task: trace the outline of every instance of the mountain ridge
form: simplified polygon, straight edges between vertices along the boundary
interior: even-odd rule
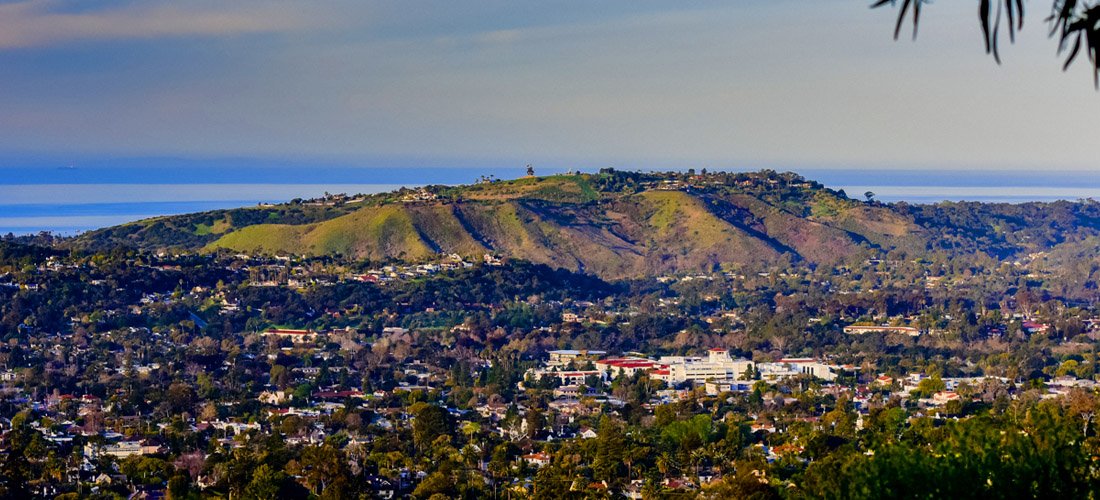
[[[90,232],[73,239],[71,245],[92,248],[127,246],[148,249],[172,249],[344,257],[377,261],[421,261],[443,252],[478,258],[485,254],[521,259],[615,279],[741,266],[758,267],[793,261],[828,266],[900,252],[920,256],[936,253],[968,252],[998,259],[1050,247],[1060,239],[1073,241],[1100,234],[1100,213],[1093,202],[1018,205],[949,203],[933,205],[888,204],[850,199],[844,194],[790,172],[716,173],[639,173],[604,169],[600,173],[531,177],[458,186],[428,186],[354,198],[341,195],[284,204],[159,217]],[[1044,244],[1005,231],[1012,226],[1025,230],[1055,227],[1059,230],[1039,233]],[[1033,229],[1019,211],[1029,212],[1041,227]]]

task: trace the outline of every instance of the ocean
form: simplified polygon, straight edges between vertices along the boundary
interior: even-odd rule
[[[65,235],[157,216],[288,201],[295,198],[313,198],[328,193],[369,194],[422,185],[471,183],[486,174],[505,179],[523,176],[525,167],[380,167],[358,168],[343,166],[320,167],[228,161],[201,165],[160,163],[154,168],[126,162],[75,167],[38,164],[0,167],[0,234],[26,234],[47,231]],[[869,170],[808,168],[794,170],[833,189],[843,189],[850,198],[862,198],[867,191],[875,193],[875,199],[887,202],[932,203],[944,201],[973,201],[1013,203],[1100,198],[1100,172],[1024,171]],[[538,174],[561,173],[570,168],[541,169]],[[592,172],[599,168],[580,168]]]

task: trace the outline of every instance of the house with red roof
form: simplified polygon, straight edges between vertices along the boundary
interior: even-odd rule
[[[639,372],[646,372],[658,368],[659,364],[653,360],[639,357],[627,356],[628,357],[611,358],[600,360],[594,363],[597,369],[607,374],[607,378],[612,379],[620,375],[632,376]]]
[[[522,460],[528,464],[536,467],[540,467],[550,465],[551,457],[547,452],[538,452],[536,453],[528,454],[522,456]]]

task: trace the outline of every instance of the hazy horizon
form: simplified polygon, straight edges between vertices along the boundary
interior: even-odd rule
[[[1093,197],[1100,188],[1100,170],[1088,133],[1098,123],[1091,103],[1100,98],[1082,62],[1064,74],[1040,11],[1031,11],[1016,44],[1002,43],[1003,66],[986,56],[973,6],[957,2],[926,6],[918,41],[892,39],[896,9],[869,9],[865,1],[747,0],[733,4],[709,0],[684,5],[653,1],[515,3],[500,1],[470,3],[321,0],[307,4],[256,1],[0,0],[0,195],[0,231],[81,230],[146,217],[308,197],[348,185],[379,191],[402,185],[469,183],[481,174],[518,178],[529,163],[541,174],[579,170],[792,170],[837,189],[873,190],[885,201],[933,202],[942,200],[1039,201]]]
[[[474,182],[480,175],[493,175],[503,180],[523,176],[524,168],[515,166],[493,168],[469,167],[402,169],[335,167],[311,169],[261,164],[232,169],[209,166],[186,169],[143,169],[137,166],[85,168],[0,168],[8,173],[8,182],[0,184],[0,233],[28,234],[49,231],[65,235],[157,216],[239,207],[320,196],[324,193],[374,193],[427,184],[462,184]],[[886,202],[933,203],[943,201],[973,201],[1019,203],[1033,201],[1045,202],[1089,198],[1100,199],[1100,177],[1071,171],[1050,172],[988,171],[940,171],[931,176],[927,170],[900,170],[873,172],[849,169],[801,169],[795,171],[830,188],[845,190],[849,197],[861,198],[866,191],[874,192],[878,200]],[[570,169],[537,167],[537,174],[561,173]]]

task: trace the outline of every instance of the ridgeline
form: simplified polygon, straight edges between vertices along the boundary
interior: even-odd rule
[[[734,267],[756,267],[797,262],[828,266],[901,254],[910,258],[950,258],[961,256],[996,260],[1013,259],[1051,250],[1073,255],[1096,247],[1100,233],[1100,206],[1094,201],[1020,204],[946,203],[931,205],[888,204],[857,200],[793,173],[634,173],[605,169],[599,173],[532,177],[459,186],[430,186],[365,196],[337,195],[315,200],[296,200],[290,203],[153,218],[86,233],[66,243],[89,250],[122,247],[307,255],[329,255],[376,261],[422,261],[444,252],[477,258],[487,254],[530,261],[616,279]]]

